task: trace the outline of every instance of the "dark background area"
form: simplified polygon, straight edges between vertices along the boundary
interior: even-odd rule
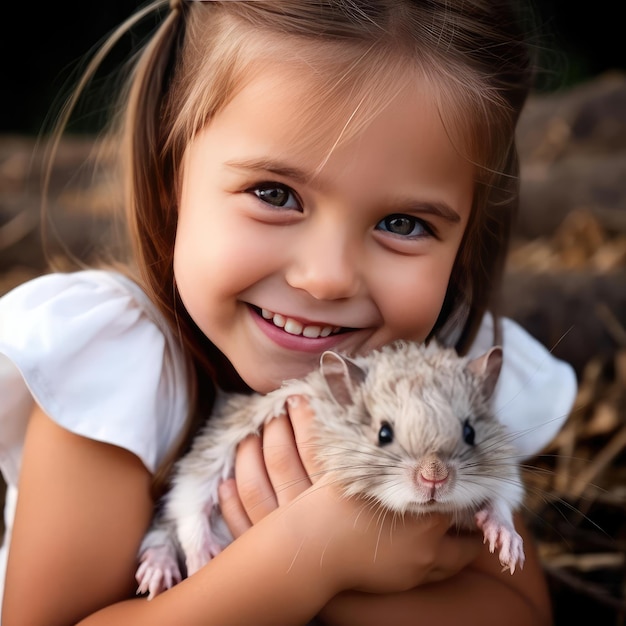
[[[16,133],[37,134],[48,123],[46,115],[55,115],[61,102],[68,93],[87,54],[96,44],[140,5],[139,0],[110,0],[103,2],[67,1],[59,3],[49,2],[35,3],[27,2],[11,3],[11,10],[3,15],[3,35],[0,39],[0,58],[2,62],[2,97],[0,101],[0,133]],[[546,50],[542,63],[547,69],[539,85],[542,90],[557,90],[583,81],[611,69],[626,70],[626,53],[619,2],[612,0],[598,0],[591,4],[574,7],[574,3],[563,0],[534,0],[535,11],[542,31],[540,43]],[[115,67],[137,42],[125,40],[114,51],[105,73]],[[77,121],[76,130],[86,130],[99,123],[97,119]]]

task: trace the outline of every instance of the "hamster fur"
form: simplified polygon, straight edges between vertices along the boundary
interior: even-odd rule
[[[346,497],[363,496],[396,513],[451,512],[457,526],[470,529],[480,527],[492,553],[498,548],[501,565],[512,573],[524,563],[523,541],[514,528],[512,513],[521,503],[524,493],[516,454],[506,430],[491,412],[490,401],[501,367],[502,352],[499,346],[472,360],[438,344],[398,341],[362,357],[351,358],[327,351],[320,357],[320,367],[301,380],[286,381],[280,388],[266,395],[220,394],[213,413],[194,441],[190,450],[175,466],[171,491],[166,493],[154,521],[139,550],[138,593],[148,593],[149,599],[180,581],[184,570],[190,576],[232,540],[218,509],[218,484],[232,475],[237,444],[248,435],[259,432],[263,424],[285,411],[285,402],[290,395],[306,395],[315,414],[317,458],[322,472],[332,472]]]

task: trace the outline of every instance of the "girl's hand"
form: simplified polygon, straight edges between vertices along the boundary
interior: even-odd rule
[[[225,481],[220,487],[220,504],[223,515],[235,538],[280,505],[289,502],[310,487],[312,482],[308,475],[314,472],[315,465],[311,452],[306,445],[299,450],[297,441],[305,442],[310,439],[313,414],[307,402],[300,398],[294,397],[289,400],[289,416],[285,413],[273,419],[263,430],[261,436],[250,436],[239,445],[236,458],[235,469],[236,480]]]
[[[220,503],[224,517],[235,539],[275,509],[287,504],[301,508],[303,528],[311,528],[318,538],[325,543],[324,560],[335,563],[332,568],[341,589],[351,588],[374,592],[397,591],[447,578],[457,573],[476,558],[483,546],[480,535],[462,536],[449,531],[450,517],[438,514],[397,518],[376,506],[354,499],[343,499],[326,476],[316,481],[316,467],[312,447],[306,444],[312,437],[313,414],[305,400],[296,397],[288,405],[289,415],[278,416],[268,424],[260,437],[250,437],[239,445],[235,466],[236,480],[225,481],[220,490]]]

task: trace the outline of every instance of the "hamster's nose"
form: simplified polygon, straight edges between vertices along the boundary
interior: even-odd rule
[[[419,462],[415,473],[416,479],[426,484],[435,485],[446,482],[449,476],[449,469],[446,463],[441,458],[433,454],[427,456]]]

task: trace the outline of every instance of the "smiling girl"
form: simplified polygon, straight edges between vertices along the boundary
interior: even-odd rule
[[[397,339],[437,340],[476,355],[497,340],[504,345],[504,365],[494,402],[499,416],[515,434],[521,457],[535,453],[555,434],[570,410],[576,390],[572,372],[511,321],[498,319],[494,310],[517,200],[518,170],[514,128],[531,84],[531,62],[512,8],[504,1],[331,0],[189,1],[174,1],[131,73],[118,134],[134,260],[125,274],[105,269],[49,274],[16,288],[0,301],[0,350],[3,356],[2,398],[16,398],[0,408],[2,470],[9,485],[4,559],[8,556],[2,624],[303,624],[314,618],[329,624],[502,624],[550,624],[549,600],[539,561],[521,519],[516,522],[526,541],[526,568],[510,577],[477,536],[451,535],[449,516],[408,517],[396,526],[359,501],[342,499],[332,484],[317,476],[307,442],[313,422],[307,402],[290,403],[287,413],[239,446],[235,478],[221,485],[221,508],[236,541],[198,572],[151,601],[133,597],[137,552],[170,468],[212,406],[215,389],[267,392],[315,368],[325,349],[360,355]],[[160,0],[145,8],[138,17],[162,7]]]

